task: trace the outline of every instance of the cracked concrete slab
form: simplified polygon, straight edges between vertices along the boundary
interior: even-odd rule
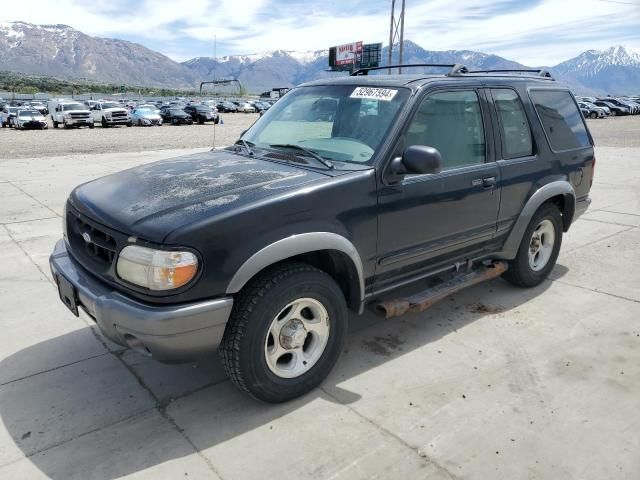
[[[0,468],[0,478],[28,479],[93,480],[137,479],[184,478],[217,480],[219,478],[206,462],[174,427],[154,409],[74,439],[63,444]]]
[[[317,391],[298,400],[282,405],[267,405],[256,402],[237,391],[228,381],[174,402],[168,407],[167,412],[185,432],[198,448],[215,465],[222,478],[263,478],[277,473],[279,479],[321,478],[366,479],[370,478],[445,479],[453,477],[444,468],[430,461],[424,454],[409,447],[357,415],[346,406]]]

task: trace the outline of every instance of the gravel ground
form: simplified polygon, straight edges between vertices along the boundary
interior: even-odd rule
[[[119,127],[103,128],[97,124],[94,130],[86,128],[65,130],[61,128],[53,129],[50,120],[49,130],[38,131],[34,130],[24,131],[6,128],[0,130],[0,159],[40,157],[73,154],[131,152],[172,149],[194,148],[211,146],[213,142],[214,130],[213,124],[182,126],[164,125],[160,127]],[[216,145],[227,145],[233,142],[258,118],[257,114],[222,114],[223,124],[216,125]]]
[[[0,159],[44,157],[71,154],[136,152],[205,147],[213,145],[213,124],[190,126],[132,127],[103,128],[98,125],[92,130],[87,128],[67,130],[50,128],[44,131],[17,131],[13,129],[0,129]],[[588,124],[598,146],[619,147],[640,147],[640,116],[610,118],[602,120],[588,120]],[[216,126],[216,145],[227,145],[233,142],[258,118],[258,114],[222,114],[224,124]]]

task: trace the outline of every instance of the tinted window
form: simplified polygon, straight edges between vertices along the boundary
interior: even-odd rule
[[[510,89],[493,89],[492,94],[499,119],[503,158],[508,159],[532,155],[532,142],[530,128],[524,109],[522,102],[516,92]]]
[[[415,145],[425,145],[434,147],[441,153],[444,169],[476,164],[485,163],[485,138],[482,118],[477,94],[473,91],[438,92],[425,99],[409,125],[406,136],[406,146]]]
[[[575,149],[590,146],[590,142],[581,113],[575,104],[571,94],[567,91],[539,90],[532,90],[530,94],[552,148],[557,151],[562,150]]]

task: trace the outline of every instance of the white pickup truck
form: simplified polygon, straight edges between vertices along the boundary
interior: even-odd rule
[[[86,126],[90,128],[94,128],[94,123],[89,110],[87,106],[76,101],[70,100],[50,100],[47,106],[54,128],[58,128],[59,124],[67,128]]]
[[[125,125],[129,127],[132,126],[132,120],[129,111],[116,102],[98,102],[91,108],[94,122],[100,122],[103,127],[107,127],[117,125]]]

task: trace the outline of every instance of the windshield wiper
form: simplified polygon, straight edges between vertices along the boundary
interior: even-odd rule
[[[275,148],[288,148],[297,150],[306,154],[330,169],[333,169],[334,167],[333,163],[311,150],[301,146],[294,144],[271,144],[270,147]]]
[[[254,155],[254,151],[250,148],[256,146],[252,142],[248,142],[241,138],[240,139],[236,141],[234,145],[237,145],[242,146],[246,149],[248,154],[250,155]]]

